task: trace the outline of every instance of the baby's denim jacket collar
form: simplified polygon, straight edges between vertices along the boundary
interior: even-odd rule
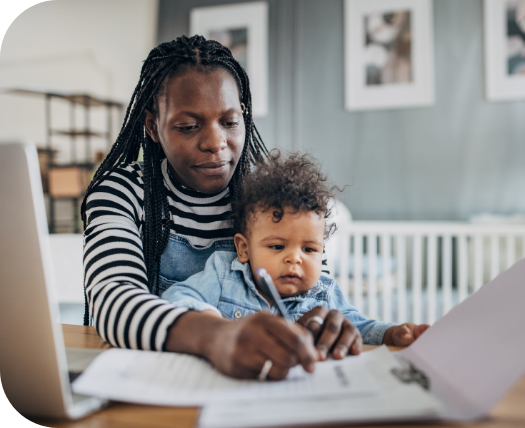
[[[245,283],[252,292],[262,297],[255,285],[254,280],[249,262],[245,263],[241,263],[237,257],[231,262],[231,271],[240,271],[243,277]]]
[[[244,281],[252,292],[262,297],[255,285],[254,279],[252,274],[251,267],[249,262],[245,263],[241,263],[238,259],[238,256],[231,262],[231,271],[240,271],[243,277]],[[310,297],[314,297],[319,294],[328,290],[329,288],[329,283],[326,283],[319,279],[314,287],[299,295],[295,296],[287,297],[282,299],[283,302],[295,301],[300,302]]]

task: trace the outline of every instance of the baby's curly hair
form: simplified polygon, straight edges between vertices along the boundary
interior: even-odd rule
[[[257,163],[254,170],[243,179],[241,191],[241,198],[234,204],[232,215],[235,231],[246,235],[250,214],[260,211],[264,212],[273,208],[273,222],[278,222],[283,218],[285,208],[292,209],[294,213],[305,211],[312,211],[328,220],[333,212],[329,202],[340,189],[329,182],[327,176],[321,172],[319,165],[311,155],[298,152],[284,154],[275,148],[269,154],[267,159]],[[336,224],[327,221],[325,228],[325,240],[337,230]]]

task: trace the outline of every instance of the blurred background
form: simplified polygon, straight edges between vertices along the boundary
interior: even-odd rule
[[[434,0],[432,6],[435,100],[431,106],[351,112],[344,108],[344,0],[268,0],[268,112],[254,120],[268,148],[301,149],[313,153],[337,186],[350,185],[340,197],[355,222],[434,222],[519,224],[525,217],[525,100],[490,102],[484,98],[483,0]],[[51,231],[68,233],[77,255],[82,251],[77,207],[86,184],[118,133],[126,107],[137,82],[143,60],[154,45],[190,32],[190,9],[225,4],[219,0],[59,0],[37,4],[18,17],[6,33],[0,53],[0,140],[27,139],[39,146]],[[396,276],[401,263],[394,230],[387,246],[380,238],[388,232],[371,232],[368,228],[360,245],[353,236],[347,245],[352,253],[359,247],[390,259],[371,261],[356,255],[350,263],[349,292],[354,288],[365,297],[381,291],[380,279],[388,272],[393,274],[392,287],[402,281],[409,291],[415,284],[424,291],[436,281],[438,291],[450,286],[450,303],[442,303],[435,317],[460,300],[454,293],[465,280],[468,293],[480,287],[474,282],[476,267],[466,267],[466,279],[462,279],[458,261],[462,256],[460,239],[452,232],[437,232],[437,280],[428,280],[430,239],[422,228],[421,268],[407,262],[405,276]],[[483,258],[482,283],[523,255],[522,230],[515,228],[513,250],[503,234],[495,242],[481,240],[482,252],[502,249],[496,262]],[[409,56],[405,49],[398,75],[389,81],[410,81]],[[511,73],[520,73],[520,37],[513,39]],[[374,304],[363,301],[372,316],[387,318],[384,303]],[[468,260],[475,258],[474,237],[464,232]],[[410,300],[404,308],[396,300],[392,307],[413,314],[421,308]],[[410,15],[386,17],[406,30]],[[406,241],[410,251],[404,259],[412,260],[419,243]],[[450,263],[444,260],[447,243],[443,237],[450,237]],[[378,73],[368,84],[382,84]],[[377,266],[384,266],[384,274],[374,273]],[[347,261],[340,261],[339,269],[344,272]],[[58,259],[56,266],[63,271],[64,262]],[[234,32],[216,37],[240,36]],[[353,284],[356,273],[363,277]],[[367,286],[367,276],[374,276]]]

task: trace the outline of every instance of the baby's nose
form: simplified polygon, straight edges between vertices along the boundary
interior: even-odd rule
[[[301,256],[300,251],[291,251],[287,254],[286,261],[286,262],[295,264],[296,263],[301,263],[302,259]]]

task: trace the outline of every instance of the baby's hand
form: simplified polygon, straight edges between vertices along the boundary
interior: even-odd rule
[[[383,340],[383,344],[390,346],[407,346],[414,342],[425,330],[429,328],[428,324],[417,325],[413,323],[406,323],[391,327],[386,331]]]

